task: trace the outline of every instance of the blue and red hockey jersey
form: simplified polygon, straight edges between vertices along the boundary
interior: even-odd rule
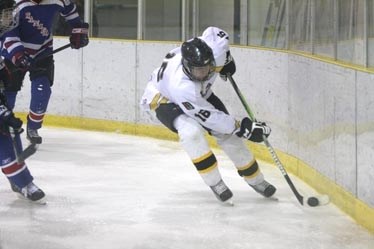
[[[17,0],[15,12],[19,17],[19,23],[16,28],[6,33],[3,38],[4,43],[2,55],[9,60],[12,60],[13,56],[18,53],[23,52],[32,59],[43,53],[50,53],[53,49],[53,41],[52,28],[55,15],[60,14],[69,23],[71,27],[77,27],[81,25],[82,21],[77,11],[76,5],[69,0],[42,0],[39,4],[31,0]]]

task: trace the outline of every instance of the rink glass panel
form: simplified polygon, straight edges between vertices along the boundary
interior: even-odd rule
[[[374,64],[374,0],[235,0],[231,1],[219,0],[94,0],[75,0],[78,6],[78,11],[90,25],[91,37],[148,40],[173,41],[182,41],[198,35],[208,26],[217,26],[222,28],[230,34],[232,44],[260,46],[281,49],[288,49],[326,57],[331,59],[364,67],[372,68]],[[58,22],[56,35],[69,35],[69,28]]]

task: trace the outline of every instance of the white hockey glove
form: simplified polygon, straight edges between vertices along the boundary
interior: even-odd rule
[[[257,143],[263,142],[263,134],[267,137],[270,135],[271,131],[270,127],[267,126],[266,123],[262,122],[253,122],[248,118],[246,117],[241,121],[240,126],[235,132],[235,134],[239,137],[241,137]]]

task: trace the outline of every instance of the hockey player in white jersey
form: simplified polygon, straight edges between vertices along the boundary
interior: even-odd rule
[[[223,181],[218,168],[217,160],[204,135],[205,131],[216,138],[218,144],[233,162],[240,176],[257,192],[266,197],[271,197],[277,189],[265,180],[256,160],[244,143],[243,138],[256,142],[263,142],[262,135],[269,136],[271,130],[264,122],[253,122],[247,117],[237,120],[229,114],[225,106],[212,90],[215,79],[219,74],[225,81],[227,74],[235,74],[236,66],[229,49],[229,35],[224,31],[215,27],[209,27],[203,32],[202,36],[186,41],[179,47],[169,52],[160,67],[153,71],[142,98],[141,105],[147,111],[155,111],[156,117],[169,129],[178,134],[181,145],[188,154],[205,183],[210,187],[215,195],[220,201],[225,202],[231,199],[233,195],[231,191]]]

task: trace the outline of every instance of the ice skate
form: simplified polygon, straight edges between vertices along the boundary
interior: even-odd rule
[[[251,185],[249,184],[255,191],[263,196],[268,198],[274,196],[272,195],[276,192],[276,188],[273,185],[269,183],[265,180],[264,180],[260,183],[255,185]]]
[[[221,180],[215,185],[210,187],[217,198],[219,200],[226,203],[233,205],[231,199],[233,195],[232,191],[230,190],[222,180]]]
[[[41,144],[42,142],[42,137],[38,135],[38,130],[36,129],[27,128],[27,139],[31,142],[29,143],[36,144]]]
[[[17,193],[21,197],[29,200],[36,203],[42,204],[46,204],[45,199],[44,201],[45,194],[43,191],[32,182],[26,186],[20,189],[20,188],[15,185],[16,184],[11,183],[11,187],[13,191]]]

